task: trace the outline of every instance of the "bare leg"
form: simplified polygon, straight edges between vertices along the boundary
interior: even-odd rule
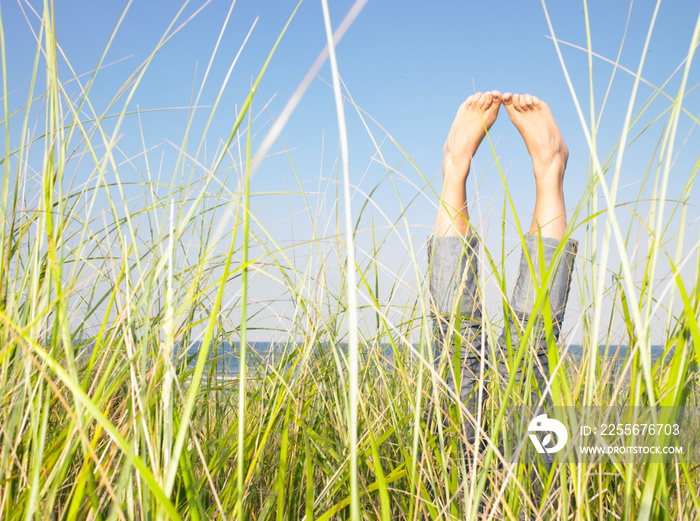
[[[568,157],[568,150],[550,110],[546,103],[534,96],[504,93],[503,102],[513,123],[522,135],[532,160],[537,192],[534,212],[529,234],[536,234],[539,228],[542,237],[562,238],[567,225],[563,189],[563,179]]]
[[[470,95],[459,108],[443,149],[443,185],[435,232],[435,238],[450,235],[466,235],[470,232],[466,199],[466,190],[465,185],[470,168],[471,160],[485,136],[487,130],[491,128],[497,116],[501,102],[501,94],[498,90]]]

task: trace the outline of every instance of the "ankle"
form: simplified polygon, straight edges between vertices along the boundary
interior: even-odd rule
[[[537,190],[539,194],[540,191],[549,192],[553,190],[560,192],[563,190],[563,181],[566,165],[566,157],[559,155],[555,155],[543,161],[533,161],[533,168]]]
[[[455,186],[463,185],[465,184],[469,173],[471,160],[470,158],[457,158],[445,156],[442,163],[443,183]]]

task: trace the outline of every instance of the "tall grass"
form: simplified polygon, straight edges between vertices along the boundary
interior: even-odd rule
[[[264,62],[213,160],[206,157],[207,133],[229,77],[222,84],[201,137],[190,131],[232,10],[228,11],[193,105],[172,172],[156,171],[146,142],[138,156],[124,156],[117,141],[122,122],[142,118],[129,102],[160,48],[181,28],[184,5],[150,55],[118,90],[106,111],[98,113],[91,102],[92,87],[124,16],[120,20],[88,82],[73,72],[64,78],[58,63],[71,64],[56,42],[53,4],[45,2],[36,25],[37,50],[25,105],[11,113],[5,37],[0,11],[0,46],[2,51],[4,132],[0,282],[0,473],[0,519],[422,519],[514,519],[529,509],[531,517],[557,519],[700,519],[698,462],[679,456],[667,463],[566,463],[541,481],[539,506],[532,499],[533,476],[499,447],[499,437],[509,433],[505,406],[521,404],[529,392],[510,381],[499,401],[490,400],[482,412],[491,427],[478,433],[488,446],[478,467],[467,468],[458,430],[467,411],[460,403],[436,429],[425,425],[431,405],[449,393],[442,373],[434,371],[428,300],[424,286],[424,232],[414,232],[405,215],[412,205],[437,202],[437,193],[396,141],[357,105],[343,84],[333,48],[365,2],[358,2],[334,35],[326,1],[322,1],[328,45],[278,119],[270,113],[258,87],[270,60]],[[641,128],[650,108],[636,100],[647,48],[643,48],[620,137],[606,157],[596,137],[600,117],[591,94],[588,120],[579,106],[579,94],[568,80],[591,152],[588,188],[570,215],[567,234],[583,242],[576,265],[575,289],[581,314],[558,345],[549,345],[552,396],[565,405],[698,405],[700,262],[697,239],[685,235],[698,160],[678,200],[667,198],[679,119],[698,120],[683,107],[689,71],[700,36],[699,18],[677,93],[658,88],[655,95],[670,100],[666,122]],[[251,181],[310,81],[329,56],[341,139],[338,178],[321,179],[315,195],[299,187],[279,193],[253,191]],[[388,172],[380,185],[350,187],[348,172],[354,158],[344,137],[346,112],[356,114],[376,148],[376,159]],[[618,201],[618,183],[629,141],[660,127],[659,144],[635,201]],[[309,236],[288,243],[254,212],[254,197],[281,197],[304,202],[292,226],[309,225]],[[507,297],[506,258],[510,249],[504,241],[501,251],[483,249],[484,285]],[[245,347],[253,329],[266,328],[279,342],[274,358]],[[224,343],[236,346],[241,369],[235,377],[216,375]],[[397,217],[378,206],[371,195],[384,183],[397,190]],[[599,358],[599,338],[606,344],[627,344],[622,378],[615,361]],[[513,349],[512,369],[527,363],[532,326]],[[652,328],[661,323],[666,357],[651,361]],[[388,141],[412,169],[404,174],[384,160]],[[581,363],[570,364],[566,356],[574,337],[583,338]],[[551,330],[546,291],[539,291],[536,305]],[[274,288],[276,302],[264,302],[253,294],[252,288]],[[494,342],[500,319],[485,315],[486,335]],[[648,248],[634,249],[640,222],[650,239]],[[405,256],[389,264],[393,242],[402,244]],[[411,182],[415,195],[403,197],[395,180]],[[664,220],[671,212],[681,224],[679,232],[668,230]],[[503,222],[513,201],[504,181]],[[661,282],[659,262],[670,265],[672,280]],[[351,195],[363,199],[359,215],[350,214]],[[125,171],[137,170],[144,180],[127,183]],[[256,150],[254,134],[272,124]],[[31,119],[42,117],[41,129],[29,131]],[[623,206],[634,208],[630,219],[621,217]],[[559,57],[562,45],[549,25]],[[68,95],[68,84],[79,86],[75,96]],[[194,357],[182,346],[198,345]],[[286,25],[269,56],[281,45]],[[595,59],[589,40],[589,65]]]

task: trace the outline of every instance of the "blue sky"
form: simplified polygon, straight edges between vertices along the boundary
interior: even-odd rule
[[[456,108],[471,92],[494,89],[533,94],[548,102],[571,151],[564,192],[569,206],[579,204],[586,184],[589,154],[582,128],[554,46],[540,1],[434,2],[370,0],[337,48],[340,73],[352,98],[397,141],[423,175],[419,174],[389,142],[382,146],[388,163],[397,170],[389,177],[377,161],[371,140],[351,106],[347,105],[351,179],[360,192],[354,196],[355,213],[367,199],[361,195],[380,185],[371,201],[384,214],[362,222],[359,246],[371,236],[370,227],[388,217],[385,228],[402,214],[401,203],[411,202],[405,218],[420,256],[434,220],[436,200],[425,180],[439,193],[441,150]],[[282,134],[297,173],[283,154],[268,158],[253,179],[253,191],[304,189],[311,193],[337,176],[337,121],[327,64],[311,85]],[[212,104],[232,62],[252,24],[259,18],[234,70],[207,136],[209,163],[219,142],[226,137],[251,84],[296,2],[237,0],[200,104]],[[189,21],[156,56],[129,106],[133,110],[187,107],[198,88],[230,5],[229,1],[213,0]],[[182,4],[173,0],[134,1],[105,60],[110,65],[99,73],[90,98],[100,114],[132,71],[149,55]],[[272,117],[277,116],[326,42],[320,1],[304,0],[281,43],[254,99],[253,114],[258,114],[267,99]],[[91,73],[126,2],[60,1],[55,3],[57,40],[77,74]],[[593,51],[615,61],[630,17],[619,65],[636,71],[656,3],[646,0],[629,2],[596,0],[588,3]],[[664,91],[675,97],[683,70],[673,74],[687,54],[700,8],[694,0],[663,1],[659,10],[642,76],[657,87],[671,78]],[[36,45],[31,29],[40,26],[29,5],[41,13],[40,1],[0,3],[7,52],[10,111],[19,109],[26,101]],[[490,134],[520,218],[526,227],[535,197],[529,158],[519,135],[502,110]],[[491,151],[480,150],[469,182],[473,217],[482,214],[489,223],[487,245],[500,248],[504,188]],[[150,158],[172,165],[185,131],[186,109],[143,113],[141,121]],[[295,217],[304,204],[300,197],[259,196],[259,219],[282,242],[310,234],[311,223]],[[667,113],[628,149],[622,171],[619,199],[635,201]],[[618,69],[601,120],[597,145],[604,157],[618,139],[634,77]],[[547,7],[557,38],[576,46],[587,47],[582,1],[547,1]],[[681,118],[675,149],[679,151],[668,190],[669,199],[679,195],[697,158],[698,138],[687,115]],[[588,54],[562,44],[563,56],[585,117],[590,117]],[[600,109],[614,67],[600,58],[593,58],[592,81],[596,112]],[[120,144],[125,157],[137,157],[143,149],[137,118],[126,119]],[[669,108],[671,102],[660,95],[639,121],[639,129]],[[354,2],[329,0],[333,24],[337,26]],[[693,245],[697,240],[699,207],[692,204],[687,220]],[[263,113],[254,126],[257,145],[269,128],[269,116]],[[683,102],[692,115],[700,113],[700,98],[694,90]],[[641,84],[635,106],[635,114],[655,91]],[[192,0],[176,24],[180,25],[203,5],[202,0]],[[506,228],[507,244],[515,245],[515,230],[508,212]],[[208,115],[205,107],[192,127],[193,136],[202,129]],[[692,66],[688,87],[700,82],[698,66]],[[386,256],[403,248],[400,240],[391,240]],[[390,267],[411,280],[406,263]],[[334,194],[328,193],[324,202],[331,217]],[[379,141],[387,137],[377,125],[369,124]],[[64,81],[72,77],[66,64],[61,64]],[[121,99],[107,112],[118,113],[124,103]],[[125,165],[122,176],[139,176]],[[283,151],[278,141],[270,152]]]

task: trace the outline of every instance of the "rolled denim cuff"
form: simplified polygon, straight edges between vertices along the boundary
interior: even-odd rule
[[[525,242],[526,251],[524,250],[521,255],[519,272],[511,301],[511,307],[518,315],[527,316],[531,313],[537,294],[537,289],[541,284],[541,272],[549,270],[553,262],[557,263],[548,281],[549,293],[549,298],[553,323],[558,331],[559,327],[563,321],[570,287],[576,253],[578,246],[578,241],[569,238],[556,260],[554,256],[561,241],[550,237],[540,237],[531,235],[526,237]],[[532,272],[528,263],[528,256],[532,265]],[[539,247],[540,239],[542,244],[542,252]]]
[[[478,289],[478,253],[479,243],[477,235],[466,237],[458,236],[430,237],[428,241],[429,276],[429,285],[431,301],[435,312],[442,315],[451,315],[456,309],[457,299],[460,299],[459,308],[461,316],[467,316],[479,321],[481,316],[481,308]]]

